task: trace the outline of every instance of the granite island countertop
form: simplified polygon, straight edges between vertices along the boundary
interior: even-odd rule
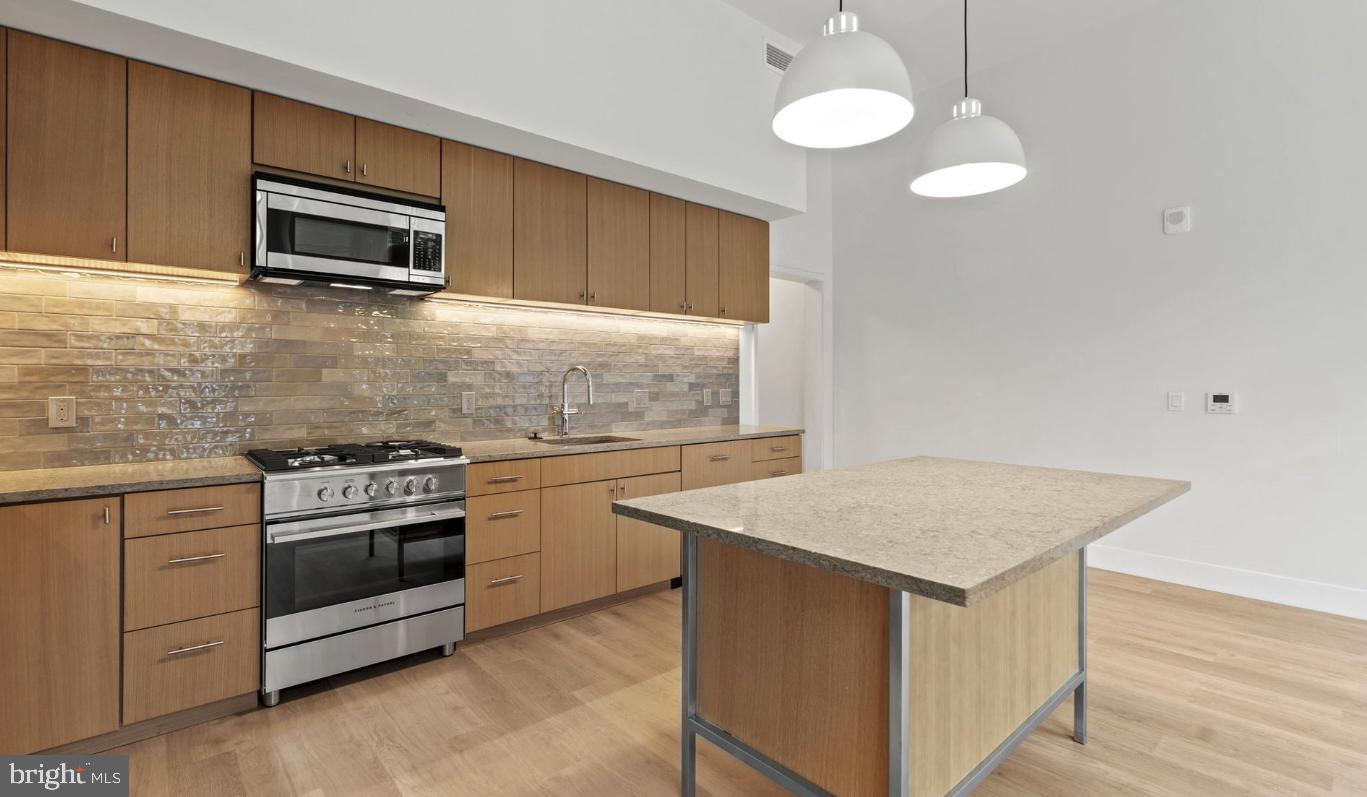
[[[0,472],[0,505],[192,487],[259,482],[262,477],[261,471],[243,456],[223,457],[152,462],[49,468]]]
[[[622,501],[612,504],[615,513],[956,605],[969,606],[1190,490],[1190,482],[941,458],[918,457]]]
[[[675,445],[686,445],[801,434],[803,429],[786,427],[746,425],[726,425],[722,426],[690,427],[659,430],[614,432],[606,432],[601,434],[633,439],[628,441],[586,445],[560,445],[521,438],[453,443],[462,448],[465,456],[473,463],[612,451]],[[597,432],[588,434],[574,436],[598,436]]]

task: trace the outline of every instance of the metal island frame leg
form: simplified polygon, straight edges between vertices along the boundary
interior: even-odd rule
[[[832,794],[698,715],[698,541],[695,533],[683,533],[682,574],[682,702],[680,795],[694,797],[697,778],[697,740],[699,735],[785,789],[801,797],[832,797]],[[911,639],[911,594],[899,590],[888,591],[888,704],[889,712],[887,794],[891,797],[908,797],[911,793],[911,721],[910,672],[912,658]],[[1078,552],[1077,628],[1078,632],[1077,671],[1069,677],[966,776],[945,794],[955,797],[967,796],[1046,718],[1070,695],[1074,696],[1074,740],[1086,744],[1086,595],[1087,559],[1085,547]]]

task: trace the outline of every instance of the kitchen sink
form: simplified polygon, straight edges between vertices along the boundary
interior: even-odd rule
[[[637,442],[637,438],[607,435],[589,436],[538,439],[537,442],[553,445],[575,446],[580,445],[594,445],[625,442]]]

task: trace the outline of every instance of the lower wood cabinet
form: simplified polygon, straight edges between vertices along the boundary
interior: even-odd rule
[[[541,611],[540,590],[540,553],[532,553],[467,566],[466,576],[466,631],[471,632],[532,616]]]
[[[749,479],[751,463],[749,440],[734,441],[684,446],[682,452],[683,489],[688,490],[741,482]]]
[[[539,490],[526,490],[517,492],[480,496],[467,499],[466,564],[475,564],[538,551],[541,543],[541,503]]]
[[[802,472],[802,459],[798,457],[784,459],[768,460],[753,462],[751,466],[750,480],[757,480],[797,474]]]
[[[120,499],[115,496],[107,498],[33,504],[0,508],[0,562],[5,563],[0,583],[0,724],[0,755],[32,753],[115,730],[119,723],[119,593]]]
[[[259,664],[261,653],[259,612],[254,608],[127,633],[124,637],[124,695],[123,722],[128,724],[254,692],[260,687]]]
[[[616,567],[618,592],[625,591],[677,578],[681,575],[681,545],[678,533],[660,526],[617,515],[617,554]],[[679,473],[665,473],[620,480],[618,499],[637,498],[680,491],[682,478]]]
[[[128,540],[124,545],[124,630],[128,631],[201,617],[256,607],[260,599],[260,562],[261,530],[258,524],[229,528],[187,532]]]
[[[616,517],[610,508],[617,494],[617,481],[610,480],[545,488],[541,490],[542,516],[542,532],[541,611],[548,611],[611,595],[616,591]]]

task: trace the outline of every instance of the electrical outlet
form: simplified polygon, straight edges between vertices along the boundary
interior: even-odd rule
[[[463,414],[473,414],[475,410],[475,392],[462,392],[461,397],[461,410]]]
[[[649,390],[635,390],[633,394],[632,409],[645,409],[649,403]]]
[[[704,388],[702,392],[703,398],[703,406],[711,406],[711,388]]]
[[[731,402],[731,389],[719,389],[719,403],[722,405],[729,405]]]
[[[50,428],[68,428],[76,426],[76,397],[48,397],[48,423]]]
[[[1185,396],[1183,392],[1175,391],[1171,391],[1167,393],[1167,409],[1171,412],[1182,412],[1185,408]]]

